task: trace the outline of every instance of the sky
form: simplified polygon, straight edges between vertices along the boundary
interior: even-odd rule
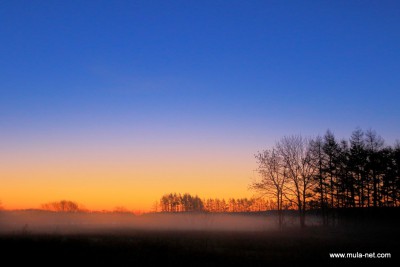
[[[248,187],[257,167],[254,154],[269,147],[285,135],[299,134],[312,137],[323,134],[330,128],[338,138],[348,138],[355,128],[374,129],[390,144],[400,137],[400,30],[400,1],[394,1],[179,1],[5,1],[0,2],[0,198],[3,207],[13,209],[38,208],[42,203],[64,199],[76,201],[91,209],[113,209],[116,205],[136,210],[149,210],[164,193],[175,192],[197,194],[203,197],[252,197]]]

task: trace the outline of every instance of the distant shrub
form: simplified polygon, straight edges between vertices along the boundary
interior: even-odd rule
[[[131,211],[129,211],[126,207],[122,206],[116,206],[113,211],[115,213],[131,213]]]
[[[82,211],[79,206],[78,203],[72,201],[64,200],[60,200],[62,201],[51,202],[43,204],[41,206],[43,210],[53,211],[60,212],[75,212]]]

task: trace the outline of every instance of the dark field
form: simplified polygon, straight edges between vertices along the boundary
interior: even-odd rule
[[[271,266],[275,264],[295,265],[301,262],[339,266],[344,263],[380,265],[390,265],[394,266],[400,250],[399,240],[400,230],[396,221],[376,220],[369,223],[359,223],[332,227],[310,226],[303,230],[293,227],[280,231],[276,229],[227,231],[219,230],[170,230],[142,229],[138,230],[125,228],[97,229],[84,232],[55,233],[34,232],[24,228],[20,231],[6,232],[0,235],[0,245],[1,257],[3,261],[11,261],[13,265],[38,263],[47,265],[72,264],[95,266],[234,266]],[[391,253],[391,259],[330,259],[328,254],[334,252]]]

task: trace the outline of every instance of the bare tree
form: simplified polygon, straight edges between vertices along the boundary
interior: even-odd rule
[[[339,150],[339,146],[337,142],[333,133],[328,129],[324,137],[323,150],[326,156],[326,160],[325,169],[326,173],[329,177],[329,187],[326,187],[329,189],[330,203],[330,208],[335,208],[335,196],[337,200],[337,179],[336,175],[337,161]]]
[[[285,186],[285,191],[284,196],[294,201],[299,212],[300,226],[305,227],[306,206],[308,199],[313,196],[313,186],[315,182],[314,178],[317,172],[317,170],[310,145],[310,141],[300,136],[289,136],[281,139],[277,146],[278,151],[282,159],[284,166],[284,173],[288,180]]]
[[[76,202],[65,200],[60,200],[62,201],[53,202],[42,204],[42,209],[51,211],[62,212],[76,212],[81,211],[78,204]]]
[[[355,188],[355,194],[357,198],[357,207],[364,207],[365,197],[365,184],[366,176],[365,172],[366,158],[366,152],[365,148],[364,135],[363,131],[358,127],[352,134],[350,138],[350,148],[349,163],[353,178],[354,178],[356,187]]]
[[[329,129],[323,138],[319,137],[310,141],[300,136],[284,137],[272,148],[257,154],[256,158],[259,166],[258,170],[261,175],[261,179],[252,183],[250,188],[269,197],[269,208],[282,210],[286,202],[298,207],[301,227],[305,226],[305,218],[306,210],[317,208],[322,210],[324,224],[328,224],[331,218],[334,225],[337,217],[337,209],[356,207],[362,208],[375,207],[396,207],[400,205],[400,142],[395,143],[393,147],[385,145],[383,139],[372,130],[368,130],[365,134],[361,129],[357,128],[352,134],[348,141],[343,138],[339,143]],[[238,203],[243,206],[245,202],[243,200]]]
[[[380,202],[380,195],[378,194],[380,183],[378,178],[381,172],[383,174],[382,165],[383,165],[380,158],[381,151],[384,145],[384,141],[380,136],[376,134],[376,132],[370,129],[366,132],[365,136],[365,140],[367,155],[367,176],[368,174],[372,177],[373,192],[372,197],[373,195],[373,207],[377,207]],[[370,202],[370,188],[368,185],[368,207]]]
[[[315,140],[311,140],[310,147],[311,145],[311,153],[313,154],[314,162],[317,172],[315,176],[315,180],[316,182],[314,190],[319,196],[319,206],[321,209],[324,226],[327,224],[327,212],[326,214],[327,201],[325,192],[327,187],[325,173],[324,168],[324,164],[326,156],[323,150],[323,140],[319,135]]]
[[[173,212],[196,211],[201,211],[204,209],[204,205],[202,200],[197,196],[193,196],[187,193],[185,193],[182,197],[182,194],[172,193],[168,194],[166,194],[161,197],[160,201],[160,205],[161,211],[166,212]]]
[[[283,222],[283,211],[282,213],[284,188],[286,180],[286,175],[282,172],[283,168],[282,160],[281,156],[277,153],[276,149],[272,148],[274,149],[264,151],[255,155],[259,166],[258,171],[261,176],[261,180],[257,181],[253,181],[250,187],[252,189],[264,196],[268,196],[276,199],[278,214],[278,224],[281,229]]]

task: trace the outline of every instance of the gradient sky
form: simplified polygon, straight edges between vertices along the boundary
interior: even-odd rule
[[[38,208],[41,203],[63,199],[76,200],[91,209],[111,209],[116,206],[147,211],[162,194],[172,192],[187,192],[205,197],[248,197],[253,194],[246,189],[256,169],[254,154],[274,143],[284,135],[299,134],[310,136],[322,135],[329,127],[339,138],[348,137],[356,127],[375,129],[390,144],[400,137],[400,1],[392,1],[99,1],[10,1],[0,1],[0,200],[6,208]]]

